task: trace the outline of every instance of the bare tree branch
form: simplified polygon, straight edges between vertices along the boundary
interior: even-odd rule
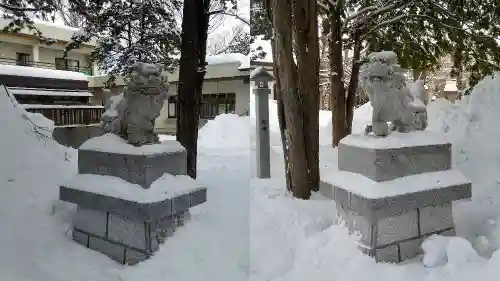
[[[224,9],[219,9],[221,10],[216,10],[209,12],[209,16],[216,15],[223,15],[230,16],[234,17],[244,23],[250,26],[250,21],[247,19],[241,16],[236,13],[231,12],[227,11]]]

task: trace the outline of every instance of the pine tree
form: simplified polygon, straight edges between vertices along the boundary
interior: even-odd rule
[[[146,0],[139,1],[129,0],[109,0],[105,1],[83,0],[76,0],[72,3],[72,10],[83,16],[85,20],[84,26],[81,31],[73,36],[72,41],[67,47],[67,51],[79,47],[80,44],[96,38],[97,44],[91,55],[91,60],[97,62],[100,68],[110,76],[108,83],[112,83],[117,74],[122,75],[128,73],[132,65],[137,61],[161,64],[165,70],[172,70],[177,66],[180,44],[180,30],[175,17],[179,12],[181,5],[180,1]]]
[[[333,146],[337,145],[342,138],[351,133],[353,112],[357,87],[357,78],[362,55],[370,52],[391,49],[398,54],[401,66],[423,72],[439,67],[440,59],[445,55],[459,51],[454,57],[459,59],[461,66],[470,65],[469,70],[479,78],[499,68],[500,47],[495,40],[499,35],[500,2],[493,0],[477,1],[473,0],[441,1],[430,0],[414,1],[391,1],[383,2],[372,0],[354,0],[352,1],[337,1],[333,4],[327,1],[319,1],[320,5],[328,13],[332,29],[330,36],[330,62],[332,74],[331,87],[333,117]],[[354,50],[349,86],[345,88],[342,82],[344,78],[341,68],[344,58],[341,50],[345,48]]]
[[[40,30],[35,26],[34,19],[42,19],[54,15],[54,13],[57,9],[57,0],[0,0],[0,11],[3,19],[9,20],[9,24],[4,27],[2,31],[8,33],[15,33],[19,32],[23,29],[26,28],[32,32],[39,39],[41,43],[50,44],[54,43],[55,41],[44,36]]]

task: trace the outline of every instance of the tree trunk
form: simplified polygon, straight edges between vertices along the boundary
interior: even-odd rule
[[[293,6],[294,27],[296,43],[296,57],[299,73],[297,83],[299,96],[301,97],[303,106],[302,110],[304,139],[310,188],[314,191],[319,191],[319,183],[320,179],[319,166],[319,104],[320,100],[319,89],[319,53],[317,7],[316,1],[312,0],[296,0]]]
[[[278,63],[278,74],[283,101],[286,124],[286,137],[289,142],[288,156],[291,179],[292,191],[294,197],[305,199],[309,199],[311,192],[309,181],[305,144],[303,112],[303,100],[298,92],[297,81],[297,68],[294,62],[293,51],[292,29],[293,25],[291,12],[292,8],[290,1],[277,0],[273,0],[271,8],[273,16],[272,20],[274,31],[276,47],[276,56]]]
[[[345,129],[346,136],[352,133],[352,126],[354,110],[356,104],[356,100],[358,88],[358,80],[360,68],[360,58],[362,46],[362,42],[360,36],[360,32],[359,30],[354,33],[354,50],[353,54],[351,71],[351,75],[348,88],[347,100],[346,105],[346,131]]]
[[[289,166],[289,151],[288,142],[286,136],[287,126],[285,118],[285,112],[283,100],[283,92],[281,88],[279,73],[279,62],[276,49],[276,43],[274,38],[272,38],[271,43],[272,53],[274,65],[273,70],[274,77],[275,79],[273,87],[274,94],[277,102],[277,110],[280,133],[280,136],[282,144],[285,171],[286,187],[288,191],[292,191],[291,175]],[[270,0],[265,0],[265,6],[267,10],[267,15],[268,19],[271,25],[273,20],[272,11]]]
[[[344,75],[343,71],[342,52],[342,34],[341,29],[342,25],[341,16],[341,8],[336,5],[330,15],[330,22],[331,34],[329,50],[331,75],[330,80],[330,87],[332,115],[332,146],[334,147],[338,145],[341,139],[347,135],[346,128],[346,101],[345,90],[343,81]]]
[[[179,72],[177,119],[177,140],[187,149],[187,173],[191,178],[196,178],[197,172],[196,166],[197,162],[197,144],[202,88],[206,70],[205,65],[207,32],[208,30],[208,11],[211,0],[184,0],[182,30],[181,54]]]

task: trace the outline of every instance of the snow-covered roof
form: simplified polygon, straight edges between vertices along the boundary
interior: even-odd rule
[[[7,75],[28,77],[32,77],[47,78],[58,79],[73,80],[84,81],[88,81],[87,75],[77,72],[61,70],[46,69],[27,66],[10,65],[6,65],[0,64],[0,75]]]
[[[208,65],[228,64],[229,63],[238,63],[239,65],[238,69],[249,69],[250,67],[250,58],[247,56],[240,53],[228,53],[230,54],[225,54],[209,56],[206,57],[206,61]]]
[[[93,94],[87,91],[74,91],[64,90],[64,91],[49,89],[38,89],[24,88],[12,87],[8,87],[9,92],[10,92],[15,95],[29,95],[52,96],[60,96],[83,97],[91,97],[94,95]]]
[[[67,26],[61,24],[46,22],[38,20],[34,20],[36,26],[42,33],[46,37],[60,41],[69,42],[74,33],[79,31],[79,29]],[[9,24],[11,20],[0,18],[0,28],[3,28]],[[18,33],[28,35],[34,35],[32,31],[27,28],[24,28]],[[91,40],[91,41],[85,44],[89,45],[95,45],[95,40]]]

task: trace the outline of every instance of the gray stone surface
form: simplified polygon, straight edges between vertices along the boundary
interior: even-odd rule
[[[390,217],[379,218],[377,226],[377,246],[381,246],[402,240],[411,238],[419,235],[418,230],[418,216],[416,210],[394,216]]]
[[[450,229],[448,230],[440,231],[438,234],[442,236],[447,236],[451,237],[452,236],[456,236],[456,230],[454,229]]]
[[[88,247],[89,243],[89,236],[76,230],[73,230],[73,239],[80,244],[81,244],[86,247]]]
[[[419,174],[429,172],[446,171],[451,169],[451,144],[439,144],[391,149],[378,149],[358,147],[340,143],[338,147],[338,166],[339,170],[360,174],[373,180],[378,182],[387,181],[406,176]]]
[[[394,245],[379,249],[375,249],[375,259],[377,262],[396,263],[400,261],[399,254],[399,250],[398,245]]]
[[[135,251],[131,249],[126,249],[125,255],[125,259],[124,264],[129,265],[134,265],[138,263],[147,259],[148,259],[148,255]]]
[[[157,221],[152,228],[152,237],[155,237],[158,242],[159,243],[163,243],[166,239],[167,238],[172,236],[175,231],[177,226],[176,227],[175,219],[171,216],[165,216]]]
[[[190,208],[191,206],[191,194],[182,194],[184,195],[180,195],[172,199],[172,213],[175,214],[182,212]]]
[[[166,199],[162,201],[149,203],[139,203],[103,195],[79,190],[62,186],[60,186],[60,200],[76,204],[80,206],[80,208],[94,210],[104,212],[109,212],[137,221],[156,221],[168,215],[174,214],[173,210],[177,213],[186,210],[191,207],[202,203],[206,201],[206,188],[197,188],[190,192],[171,199]]]
[[[424,239],[425,238],[419,238],[407,241],[406,241],[399,243],[400,254],[401,260],[402,261],[412,258],[419,255],[423,253],[422,248],[421,250],[421,245]]]
[[[399,208],[395,209],[390,206],[380,209],[366,206],[370,200],[365,199],[341,189],[335,189],[323,182],[320,187],[328,190],[320,190],[324,196],[327,192],[336,199],[337,210],[338,216],[345,222],[350,234],[360,234],[360,248],[366,253],[374,257],[378,262],[400,262],[421,254],[421,243],[425,237],[432,234],[449,235],[454,235],[451,202],[455,197],[443,196],[446,200],[437,199],[442,205],[429,205],[427,200],[418,200],[418,194],[407,194],[399,199],[392,200],[403,200],[397,204],[403,205],[405,204],[413,208],[408,210]],[[344,202],[344,207],[339,203]],[[361,213],[355,208],[360,208]]]
[[[97,235],[102,236],[106,236],[107,215],[105,212],[95,211],[97,210],[85,209],[79,207],[75,215],[73,223],[75,228]]]
[[[104,212],[111,212],[134,220],[145,221],[153,221],[165,216],[171,214],[171,199],[166,199],[162,201],[154,203],[142,203],[134,202],[112,197],[61,186],[60,189],[60,200],[76,204],[82,208],[98,210]]]
[[[257,178],[264,179],[270,178],[271,174],[270,149],[270,139],[269,116],[269,96],[272,90],[267,87],[263,88],[258,87],[253,89],[253,94],[255,95],[256,103],[255,101],[256,127],[256,158]],[[257,80],[256,84],[260,84]]]
[[[119,242],[132,247],[143,250],[148,251],[150,250],[146,243],[146,228],[144,222],[129,220],[123,218],[113,214],[109,214],[108,233],[108,239],[114,241]]]
[[[384,51],[380,52],[374,52],[367,56],[360,68],[359,79],[359,85],[367,94],[373,107],[372,118],[372,124],[367,127],[365,133],[373,132],[377,136],[387,136],[390,130],[395,130],[401,132],[407,132],[417,130],[424,130],[427,125],[427,111],[425,106],[423,81],[419,81],[415,92],[419,92],[415,97],[406,85],[406,79],[403,71],[399,64],[397,54],[391,51]],[[387,126],[387,122],[391,122],[391,127]]]
[[[451,202],[443,205],[425,207],[419,210],[420,220],[420,230],[421,234],[433,233],[434,232],[453,227],[454,226],[453,221],[452,206]]]
[[[462,199],[470,198],[472,194],[470,183],[460,185],[446,186],[439,188],[425,190],[412,193],[408,193],[399,195],[373,199],[364,198],[354,193],[349,192],[341,188],[332,185],[326,182],[322,182],[320,186],[320,191],[323,196],[334,196],[329,198],[334,200],[345,208],[355,210],[361,215],[368,217],[375,215],[380,217],[397,215],[406,212],[420,208],[439,205]]]
[[[80,149],[78,152],[78,172],[81,174],[90,174],[111,176],[118,177],[133,184],[137,184],[144,188],[149,188],[153,182],[160,178],[163,174],[168,173],[174,175],[187,175],[187,155],[185,150],[169,153],[162,153],[151,155],[133,155],[104,152]]]
[[[207,189],[205,188],[200,188],[192,192],[191,195],[190,206],[193,207],[194,207],[203,203],[207,201]]]
[[[360,242],[367,246],[372,246],[375,238],[374,227],[375,225],[365,217],[361,216],[352,210],[347,210],[338,204],[337,203],[337,208],[338,216],[342,219],[349,231],[349,233],[353,234],[360,235]]]
[[[104,254],[116,261],[123,264],[124,263],[125,253],[125,248],[119,245],[94,237],[90,237],[89,242],[89,248],[95,250]]]

